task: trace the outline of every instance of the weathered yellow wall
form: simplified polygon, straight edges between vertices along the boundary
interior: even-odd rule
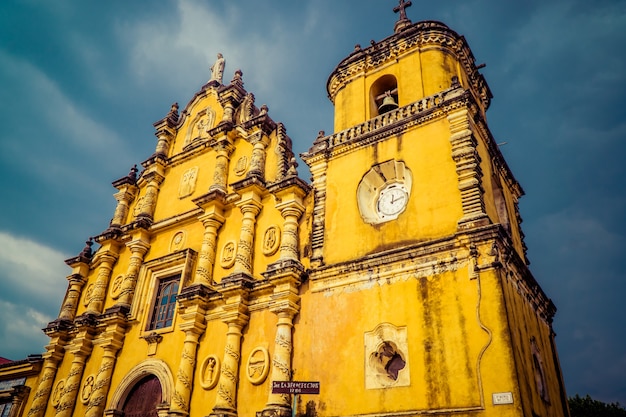
[[[348,153],[329,162],[327,176],[326,236],[324,251],[325,262],[330,264],[360,257],[372,252],[397,246],[399,242],[409,243],[454,234],[458,220],[462,215],[455,164],[450,156],[449,127],[444,119],[390,138],[386,141],[376,143],[357,152]],[[364,174],[374,165],[392,159],[403,161],[412,174],[413,183],[408,206],[397,220],[376,225],[371,225],[364,222],[359,212],[357,201],[357,188]]]

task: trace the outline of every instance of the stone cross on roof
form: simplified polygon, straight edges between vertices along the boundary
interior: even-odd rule
[[[394,13],[400,13],[399,18],[394,27],[394,30],[396,33],[400,31],[411,24],[411,21],[407,17],[405,9],[412,5],[412,1],[399,0],[399,5],[393,8]]]

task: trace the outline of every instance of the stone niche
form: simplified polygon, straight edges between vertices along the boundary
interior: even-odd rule
[[[401,327],[397,327],[389,323],[381,323],[370,332],[366,332],[364,336],[365,352],[364,356],[365,366],[365,385],[366,389],[378,389],[405,386],[410,386],[410,380],[407,329],[405,326]]]

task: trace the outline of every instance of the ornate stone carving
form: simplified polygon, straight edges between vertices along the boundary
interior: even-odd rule
[[[214,388],[219,380],[220,370],[220,359],[215,355],[208,355],[204,360],[200,368],[200,373],[199,378],[201,387],[206,390],[210,390]]]
[[[110,297],[115,300],[116,299],[118,299],[121,293],[121,289],[124,278],[124,276],[120,274],[113,281],[110,288],[109,293]]]
[[[176,232],[172,238],[170,245],[170,252],[175,252],[181,250],[184,246],[186,238],[186,234],[185,231],[180,231]]]
[[[397,327],[389,323],[381,323],[375,329],[370,332],[365,333],[365,385],[367,389],[385,388],[399,386],[410,386],[407,327]]]
[[[240,157],[237,161],[235,166],[233,169],[234,173],[238,176],[242,176],[246,171],[248,167],[248,157],[244,155]]]
[[[186,170],[183,174],[181,178],[178,191],[178,195],[181,199],[188,196],[192,194],[195,190],[198,174],[198,167],[194,166]]]
[[[229,241],[223,246],[220,259],[220,263],[222,267],[226,269],[230,268],[234,265],[236,257],[237,251],[237,246],[235,241]]]
[[[264,347],[257,347],[249,354],[246,366],[246,375],[249,382],[255,385],[258,385],[264,382],[269,373],[270,367],[270,359],[268,350]]]
[[[281,239],[281,232],[280,228],[276,225],[271,225],[265,230],[263,240],[263,255],[270,256],[277,252],[280,245]]]
[[[95,376],[93,375],[89,375],[85,380],[82,387],[80,394],[80,399],[83,404],[88,404],[89,401],[94,390]]]

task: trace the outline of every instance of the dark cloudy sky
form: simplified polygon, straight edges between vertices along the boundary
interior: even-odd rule
[[[57,315],[70,271],[62,261],[81,252],[85,239],[106,229],[115,207],[111,182],[127,174],[131,166],[146,159],[155,149],[152,123],[165,115],[175,100],[183,107],[209,78],[209,67],[221,51],[226,59],[226,82],[238,67],[243,71],[246,90],[255,93],[257,105],[267,102],[273,120],[284,122],[298,154],[308,149],[319,130],[332,131],[333,109],[325,94],[326,79],[337,63],[352,51],[356,42],[365,45],[393,34],[395,0],[205,1],[72,1],[2,0],[0,10],[0,356],[16,359],[42,352],[47,340],[40,329]],[[587,394],[601,400],[626,402],[626,276],[623,265],[626,257],[626,163],[626,0],[578,0],[464,0],[414,1],[407,15],[413,20],[440,20],[467,38],[494,94],[487,119],[514,174],[526,191],[520,206],[532,272],[559,309],[554,324],[568,395]],[[309,178],[305,167],[299,167],[304,178]]]

